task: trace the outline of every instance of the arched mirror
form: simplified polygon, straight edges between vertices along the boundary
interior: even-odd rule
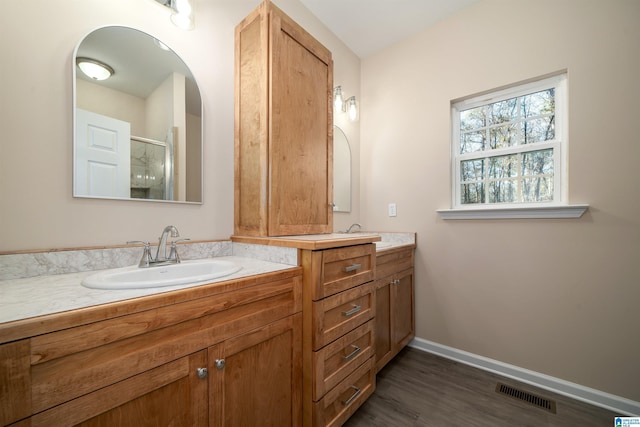
[[[334,163],[333,167],[334,173],[334,212],[351,212],[351,152],[347,137],[340,127],[334,125],[334,138],[333,142],[334,156]]]
[[[179,56],[159,40],[141,31],[121,26],[110,26],[97,29],[86,36],[78,45],[74,57],[74,196],[79,197],[149,200],[202,203],[202,103],[199,89],[191,72]],[[103,75],[90,76],[93,69]]]

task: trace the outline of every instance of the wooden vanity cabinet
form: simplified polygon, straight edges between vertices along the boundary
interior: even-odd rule
[[[137,426],[146,425],[199,426],[243,426],[263,422],[269,425],[298,426],[302,424],[302,280],[300,267],[283,272],[266,274],[241,281],[210,285],[49,316],[33,321],[37,330],[51,323],[49,332],[0,345],[0,377],[3,381],[0,396],[3,426],[18,420],[23,426]]]
[[[375,266],[375,246],[370,243],[319,250],[300,250],[304,284],[303,327],[303,402],[304,426],[341,426],[375,390],[375,353],[374,318],[376,309],[374,284]]]
[[[378,253],[376,257],[376,270],[375,291],[376,295],[375,346],[376,372],[380,371],[393,357],[415,337],[414,294],[414,251],[412,247],[385,250]]]
[[[236,27],[235,41],[235,177],[234,234],[244,236],[274,236],[330,233],[332,229],[333,175],[333,128],[332,115],[333,65],[331,52],[275,6],[267,0]]]

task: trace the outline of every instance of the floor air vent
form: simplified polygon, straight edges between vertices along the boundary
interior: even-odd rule
[[[497,383],[496,388],[496,392],[520,400],[529,404],[545,410],[554,414],[556,413],[556,405],[555,401],[538,396],[501,383]]]

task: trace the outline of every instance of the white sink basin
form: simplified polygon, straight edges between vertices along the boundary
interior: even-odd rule
[[[134,266],[108,270],[94,274],[83,279],[82,285],[89,288],[104,289],[133,289],[168,286],[201,282],[226,276],[239,271],[242,267],[232,262],[223,260],[208,259],[204,260],[183,261],[179,264],[141,268]]]
[[[391,242],[377,241],[378,242],[374,242],[376,246],[376,249],[380,249],[389,247],[393,244]]]

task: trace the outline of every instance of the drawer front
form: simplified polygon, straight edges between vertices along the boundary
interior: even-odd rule
[[[376,256],[376,266],[375,275],[376,279],[380,279],[386,276],[400,272],[414,266],[414,251],[412,247],[400,250],[391,252],[384,252]]]
[[[362,325],[318,351],[313,353],[313,367],[314,377],[313,400],[316,401],[323,397],[327,391],[334,387],[374,354],[374,321],[373,319]]]
[[[350,375],[344,380],[331,390],[319,401],[314,403],[313,410],[314,426],[329,427],[341,426],[367,399],[372,394],[375,389],[375,368],[374,358],[370,358]]]
[[[321,301],[314,301],[312,306],[313,314],[313,350],[316,351],[371,319],[375,316],[375,301],[374,282],[370,282],[329,297]]]
[[[319,266],[320,276],[317,285],[314,289],[313,299],[318,300],[345,290],[373,280],[375,272],[375,245],[371,244],[363,244],[320,251],[321,255],[321,265]]]

